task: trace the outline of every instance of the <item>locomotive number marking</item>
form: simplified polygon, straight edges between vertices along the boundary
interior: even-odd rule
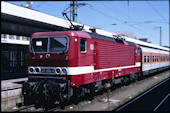
[[[42,73],[55,73],[54,69],[42,69]]]

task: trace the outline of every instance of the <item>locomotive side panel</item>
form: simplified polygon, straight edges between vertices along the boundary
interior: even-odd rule
[[[127,44],[129,43],[123,44],[117,43],[113,40],[115,39],[109,39],[105,40],[106,37],[101,37],[103,36],[98,37],[94,37],[88,38],[81,36],[77,38],[78,56],[78,66],[76,71],[75,74],[71,74],[72,80],[72,86],[77,86],[92,83],[94,83],[98,81],[101,81],[118,77],[136,73],[141,72],[140,53],[141,52],[137,50],[140,50],[139,46],[131,45]],[[81,51],[81,47],[84,47],[84,51]],[[83,38],[84,42],[80,40],[82,40]],[[95,35],[90,35],[93,36]]]
[[[78,66],[93,66],[93,55],[94,45],[95,44],[91,43],[91,38],[81,37],[77,40],[79,41],[78,48]]]
[[[76,42],[73,42],[75,45],[77,49],[76,48],[77,52],[77,56],[74,56],[74,59],[77,59],[77,66],[71,68],[75,68],[75,69],[74,73],[71,73],[72,86],[77,86],[86,84],[94,82],[94,81],[92,78],[94,77],[89,75],[93,74],[94,70],[93,61],[93,55],[94,45],[91,41],[91,38],[90,37],[80,36],[81,37],[76,37]],[[73,63],[74,66],[74,61],[72,60],[69,61]],[[70,52],[71,54],[71,51]]]
[[[105,43],[99,42],[98,45],[98,63],[99,61],[98,65],[98,69],[108,68],[119,67],[133,65],[135,64],[135,59],[134,50],[135,48],[133,47],[120,44],[114,43],[116,44],[110,43]]]
[[[81,52],[80,48],[78,48],[78,53],[79,51],[78,58],[78,63],[77,72],[79,72],[79,73],[72,75],[72,85],[75,86],[91,83],[98,81],[109,79],[110,79],[113,77],[118,77],[134,73],[140,72],[140,60],[139,62],[140,56],[137,52],[137,47],[135,46],[120,44],[113,42],[106,41],[94,39],[88,39],[90,38],[86,39],[86,44],[87,48],[86,52]],[[80,47],[81,45],[81,36],[78,40],[77,46]],[[81,67],[81,71],[80,69]]]
[[[126,45],[117,43],[102,41],[98,41],[98,60],[97,66],[99,71],[104,70],[112,71],[109,73],[114,73],[114,77],[117,77],[127,75],[133,73],[141,72],[140,71],[140,54],[138,54],[137,47],[135,46]],[[108,78],[112,78],[113,76],[113,74],[108,74]],[[115,72],[112,72],[113,71]]]
[[[68,57],[67,55],[68,59],[67,57],[68,61],[68,65],[69,63],[68,67],[77,67],[78,63],[78,40],[77,42],[78,38],[77,36],[70,36],[69,39],[69,44]]]

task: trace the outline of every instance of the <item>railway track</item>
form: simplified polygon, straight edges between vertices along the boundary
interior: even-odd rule
[[[36,108],[34,106],[36,105],[32,104],[32,105],[24,106],[16,110],[11,111],[14,112],[21,112],[34,111],[32,110]]]
[[[122,86],[122,85],[115,88],[110,92],[110,99],[120,99],[119,102],[114,103],[114,104],[107,102],[102,102],[99,100],[107,99],[107,92],[103,92],[103,94],[95,96],[93,100],[89,101],[85,101],[84,104],[83,106],[81,101],[80,104],[76,105],[73,104],[65,109],[64,111],[106,111],[104,110],[109,111],[107,110],[111,111],[119,106],[124,104],[126,102],[135,97],[141,93],[142,93],[148,89],[152,87],[158,83],[166,79],[166,77],[170,76],[170,75],[166,75],[170,72],[168,71],[165,72],[167,73],[156,73],[155,75],[151,75],[151,76],[141,80],[131,83],[128,85]],[[107,107],[106,105],[107,103]],[[131,92],[133,93],[130,93]],[[91,104],[88,104],[89,103]]]
[[[77,104],[74,104],[73,99],[73,101],[68,103],[68,106],[67,104],[63,110],[59,105],[57,105],[53,106],[47,109],[40,108],[36,108],[34,104],[33,105],[25,106],[21,108],[20,108],[17,110],[11,111],[14,112],[42,112],[47,111],[47,112],[66,111],[71,111],[69,110],[74,111],[80,110],[79,107],[80,107],[81,109],[82,107],[87,105],[88,104],[84,105],[81,105],[81,107],[80,106],[80,102],[81,104],[84,103],[88,103],[86,100],[78,101]],[[90,101],[91,104],[94,104],[97,98],[98,100],[102,98],[103,98],[103,94],[106,94],[106,92],[104,92],[100,94],[99,92],[99,95],[95,95],[93,100]],[[114,90],[109,93],[112,95],[116,94],[114,93],[118,93],[118,92]],[[118,90],[123,88],[116,88]],[[146,78],[144,79],[142,80],[144,80],[148,79]],[[135,82],[131,83],[134,84],[135,84]],[[151,76],[147,78],[153,77]],[[141,82],[143,81],[138,81]],[[112,94],[113,93],[115,94]],[[71,108],[73,109],[70,109]]]
[[[141,110],[148,110],[152,111],[150,110],[156,111],[164,101],[169,95],[169,91],[165,90],[168,88],[168,83],[170,79],[170,78],[168,78],[163,81],[159,83],[153,87],[141,94],[136,97],[123,105],[113,111],[133,111],[138,110],[136,111]],[[158,97],[156,96],[160,95],[159,98],[153,100],[152,102],[153,99],[150,98]],[[155,104],[156,106],[158,102],[159,104],[159,102],[161,103],[157,106],[155,108]],[[160,101],[161,99],[160,98],[165,98],[160,102]],[[163,97],[166,95],[166,98]],[[157,94],[158,93],[160,94]]]
[[[36,109],[35,104],[31,104],[33,105],[24,106],[16,110],[11,111],[14,112],[48,112],[59,111],[60,109],[60,107],[55,107],[48,109],[41,108],[37,108]]]

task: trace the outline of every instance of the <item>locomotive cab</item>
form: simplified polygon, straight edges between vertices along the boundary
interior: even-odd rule
[[[70,67],[86,66],[90,65],[91,59],[90,62],[88,57],[87,59],[85,55],[87,55],[91,54],[90,51],[87,51],[89,44],[86,42],[90,42],[88,34],[84,32],[74,32],[68,31],[66,32],[61,32],[41,33],[36,33],[31,36],[30,46],[29,61],[28,74],[29,72],[29,80],[37,78],[40,76],[44,76],[44,78],[50,78],[50,76],[56,77],[56,76],[60,77],[62,75],[68,75],[74,73],[74,70],[69,68]]]

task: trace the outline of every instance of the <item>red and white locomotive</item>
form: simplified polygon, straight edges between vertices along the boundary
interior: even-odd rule
[[[87,93],[92,94],[99,90],[104,88],[108,82],[112,86],[115,84],[125,82],[128,80],[134,80],[144,75],[156,70],[170,67],[169,66],[169,57],[168,55],[169,51],[156,49],[145,47],[141,47],[134,43],[126,41],[121,39],[108,37],[94,33],[90,33],[83,31],[62,31],[60,32],[41,32],[32,34],[31,37],[29,49],[29,55],[28,76],[29,80],[23,84],[22,92],[24,96],[25,103],[34,102],[63,102],[64,100],[68,100],[73,96],[82,96]]]

